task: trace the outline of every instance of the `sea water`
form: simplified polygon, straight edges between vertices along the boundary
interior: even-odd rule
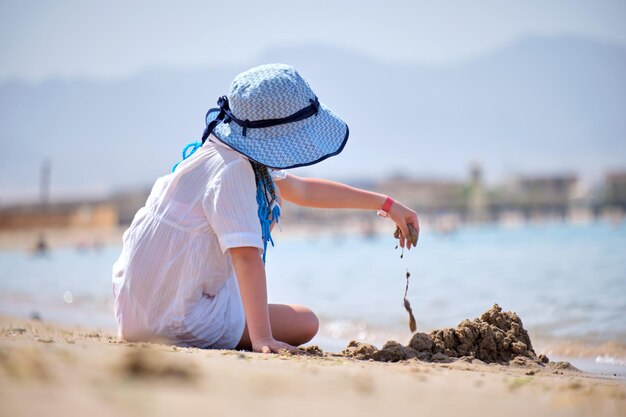
[[[513,229],[494,226],[463,227],[453,233],[438,234],[426,228],[422,232],[417,247],[401,254],[391,233],[366,236],[356,234],[324,234],[295,238],[275,232],[276,247],[270,247],[267,257],[268,292],[270,302],[303,304],[312,308],[320,316],[320,333],[313,342],[328,350],[338,351],[353,339],[379,344],[391,338],[406,343],[410,337],[407,314],[403,306],[407,270],[412,274],[408,294],[420,331],[456,326],[462,319],[476,317],[496,303],[506,310],[515,311],[521,317],[533,340],[582,340],[593,343],[612,341],[626,344],[626,224],[615,225],[598,222],[585,225],[558,223],[521,226]],[[93,250],[67,248],[54,250],[43,256],[15,251],[0,252],[0,313],[27,317],[36,314],[47,320],[113,329],[115,322],[112,312],[111,268],[120,251],[119,245]],[[600,357],[623,365],[624,358]]]

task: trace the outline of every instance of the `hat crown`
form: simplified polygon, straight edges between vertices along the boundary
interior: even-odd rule
[[[219,108],[210,109],[206,114],[205,121],[207,126],[203,134],[203,138],[212,133],[216,139],[226,144],[249,159],[271,168],[284,169],[312,165],[341,152],[348,138],[349,133],[348,126],[316,97],[308,84],[292,66],[281,64],[270,64],[256,67],[237,75],[233,81],[227,99],[221,97],[218,101]]]
[[[255,67],[236,76],[232,83],[228,97],[230,106],[233,113],[238,119],[251,121],[284,118],[306,107],[311,104],[309,100],[314,98],[315,96],[307,82],[303,79],[294,67],[283,64],[268,64]]]

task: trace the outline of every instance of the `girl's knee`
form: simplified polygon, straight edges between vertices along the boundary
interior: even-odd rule
[[[310,309],[304,306],[291,304],[287,305],[279,304],[272,304],[270,307],[270,318],[274,335],[284,342],[297,346],[308,342],[315,337],[319,329],[319,321],[317,315]]]
[[[319,328],[319,320],[316,314],[310,309],[306,308],[306,312],[303,314],[302,327],[302,331],[307,342],[314,338],[318,332]]]
[[[312,338],[318,333],[319,329],[319,320],[317,316],[314,312],[311,312],[310,322],[310,326],[309,328],[311,332],[312,336],[310,337]]]

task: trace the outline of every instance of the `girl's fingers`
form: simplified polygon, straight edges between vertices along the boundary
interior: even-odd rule
[[[408,223],[407,224],[409,228],[410,237],[413,246],[416,246],[417,242],[419,239],[419,233],[420,231],[419,224],[416,219],[409,219]]]
[[[411,245],[410,234],[407,226],[405,222],[401,222],[398,226],[400,227],[401,231],[401,243],[403,248],[405,243],[407,247],[405,248],[410,249]]]
[[[397,227],[394,237],[398,238],[400,246],[409,250],[416,245],[419,234],[419,224],[416,213],[399,203],[393,205],[389,214]]]
[[[281,343],[281,346],[279,350],[281,350],[285,349],[289,351],[290,352],[294,352],[298,350],[297,348],[293,346],[286,343]]]
[[[418,233],[419,235],[420,229],[419,219],[416,216],[413,220],[413,225]]]

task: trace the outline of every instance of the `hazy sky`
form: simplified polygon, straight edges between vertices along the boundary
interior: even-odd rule
[[[15,77],[37,80],[51,76],[122,77],[144,69],[159,67],[194,68],[248,63],[267,48],[304,43],[324,43],[359,51],[382,60],[444,64],[490,50],[505,43],[530,35],[577,35],[626,44],[626,1],[575,0],[469,1],[323,1],[130,1],[54,1],[0,0],[0,80]]]

